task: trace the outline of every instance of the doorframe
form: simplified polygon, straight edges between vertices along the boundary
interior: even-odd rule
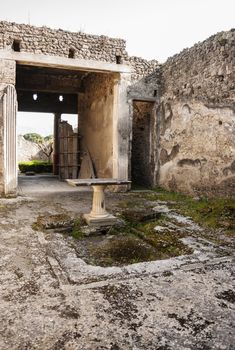
[[[151,187],[152,187],[156,186],[158,182],[159,166],[159,161],[158,163],[159,155],[159,147],[160,127],[160,123],[159,116],[157,112],[159,104],[158,100],[156,98],[150,97],[143,97],[133,96],[130,100],[132,111],[132,129],[130,151],[130,175],[132,172],[131,168],[132,164],[132,151],[133,129],[133,114],[134,108],[133,106],[134,102],[147,102],[152,103],[152,107],[150,121],[150,130],[151,128],[151,124],[153,124],[153,129],[151,133],[150,134],[149,143],[150,141],[150,156],[152,157],[153,161],[154,167],[151,171],[152,175],[151,183]],[[152,122],[154,123],[151,123],[151,117],[153,118]]]

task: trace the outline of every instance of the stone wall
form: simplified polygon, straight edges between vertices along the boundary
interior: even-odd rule
[[[102,35],[101,36],[88,34],[81,32],[70,32],[61,29],[57,30],[46,27],[38,27],[29,25],[13,23],[4,21],[0,21],[0,49],[13,51],[19,48],[20,52],[49,55],[54,56],[69,57],[72,53],[73,58],[129,65],[133,67],[132,81],[137,80],[153,72],[156,68],[158,64],[156,60],[149,61],[142,58],[133,56],[129,57],[126,51],[126,43],[124,39],[112,38]],[[20,46],[14,48],[14,42]]]
[[[51,29],[47,27],[37,27],[29,25],[13,23],[2,21],[0,23],[0,49],[7,49],[12,50],[14,40],[20,43],[20,51],[25,52],[50,55],[55,55],[65,57],[69,57],[69,50],[71,49],[75,58],[109,62],[116,63],[116,56],[121,56],[122,60],[127,58],[126,48],[126,44],[125,40],[112,38],[105,36],[90,35],[82,32],[70,32],[68,31]]]
[[[158,171],[154,182],[170,189],[194,195],[206,195],[235,196],[235,30],[226,32],[221,32],[168,59],[163,65],[157,66],[154,72],[140,79],[130,86],[128,94],[130,99],[155,99],[156,109],[156,167]],[[142,138],[138,141],[143,144]]]
[[[133,72],[131,76],[132,82],[135,81],[137,81],[146,76],[148,76],[156,71],[160,66],[157,60],[151,60],[149,61],[139,57],[134,56],[130,56],[125,63],[131,65],[133,68]]]
[[[112,159],[119,164],[119,159],[123,158],[123,169],[127,167],[126,160],[131,148],[129,145],[131,129],[130,125],[132,111],[131,100],[141,100],[155,102],[156,113],[153,124],[155,138],[153,147],[156,151],[154,159],[156,169],[153,181],[167,188],[195,195],[213,195],[230,196],[235,195],[235,82],[235,31],[221,32],[170,58],[161,67],[155,60],[147,61],[137,57],[128,57],[124,40],[86,34],[80,32],[76,33],[5,22],[0,22],[0,50],[18,51],[39,54],[68,57],[72,54],[75,58],[131,65],[134,72],[118,80],[118,76],[90,74],[86,78],[85,87],[86,93],[80,95],[80,101],[83,105],[82,113],[87,119],[87,123],[83,131],[95,139],[94,144],[100,146],[92,148],[93,157],[99,159],[100,149],[105,149],[103,161],[97,160],[97,168],[102,176],[112,176]],[[14,61],[0,60],[0,85],[2,92],[7,84],[15,84]],[[106,147],[112,131],[118,129],[114,140],[118,145],[120,153],[111,150],[113,145],[109,145],[110,152]],[[0,158],[3,153],[3,145],[0,134]],[[113,123],[108,119],[113,115]],[[0,110],[0,128],[2,115]],[[2,172],[0,163],[0,177]]]
[[[162,94],[169,99],[174,99],[186,100],[190,98],[200,101],[206,105],[213,107],[218,106],[222,106],[235,107],[235,94],[234,90],[235,76],[235,29],[227,32],[221,32],[209,38],[203,42],[195,45],[192,48],[183,50],[181,53],[170,58],[167,61],[162,67]]]
[[[159,159],[160,166],[159,183],[166,188],[194,195],[223,196],[235,196],[235,80],[235,31],[219,33],[169,59],[161,68],[161,75],[160,98],[158,106],[158,116],[160,120]]]

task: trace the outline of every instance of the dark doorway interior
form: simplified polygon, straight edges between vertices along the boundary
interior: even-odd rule
[[[131,169],[132,181],[133,185],[142,186],[149,186],[153,185],[153,170],[152,147],[152,135],[154,126],[153,117],[153,102],[133,101],[133,125],[132,148],[132,154]]]

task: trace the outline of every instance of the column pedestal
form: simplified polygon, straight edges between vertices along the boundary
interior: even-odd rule
[[[92,186],[93,190],[93,196],[92,209],[90,213],[88,214],[84,214],[84,217],[88,225],[107,226],[112,225],[117,222],[117,218],[111,214],[106,211],[105,204],[105,195],[104,191],[106,186],[104,185],[94,185]]]

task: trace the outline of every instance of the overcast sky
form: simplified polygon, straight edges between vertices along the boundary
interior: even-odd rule
[[[81,30],[88,33],[124,38],[127,42],[127,50],[130,55],[134,55],[149,59],[156,59],[162,62],[174,54],[179,52],[183,49],[203,40],[219,31],[228,30],[235,27],[235,0],[62,0],[9,0],[2,2],[0,14],[0,19],[22,23],[28,23],[39,26],[45,25],[51,27],[77,31]]]

